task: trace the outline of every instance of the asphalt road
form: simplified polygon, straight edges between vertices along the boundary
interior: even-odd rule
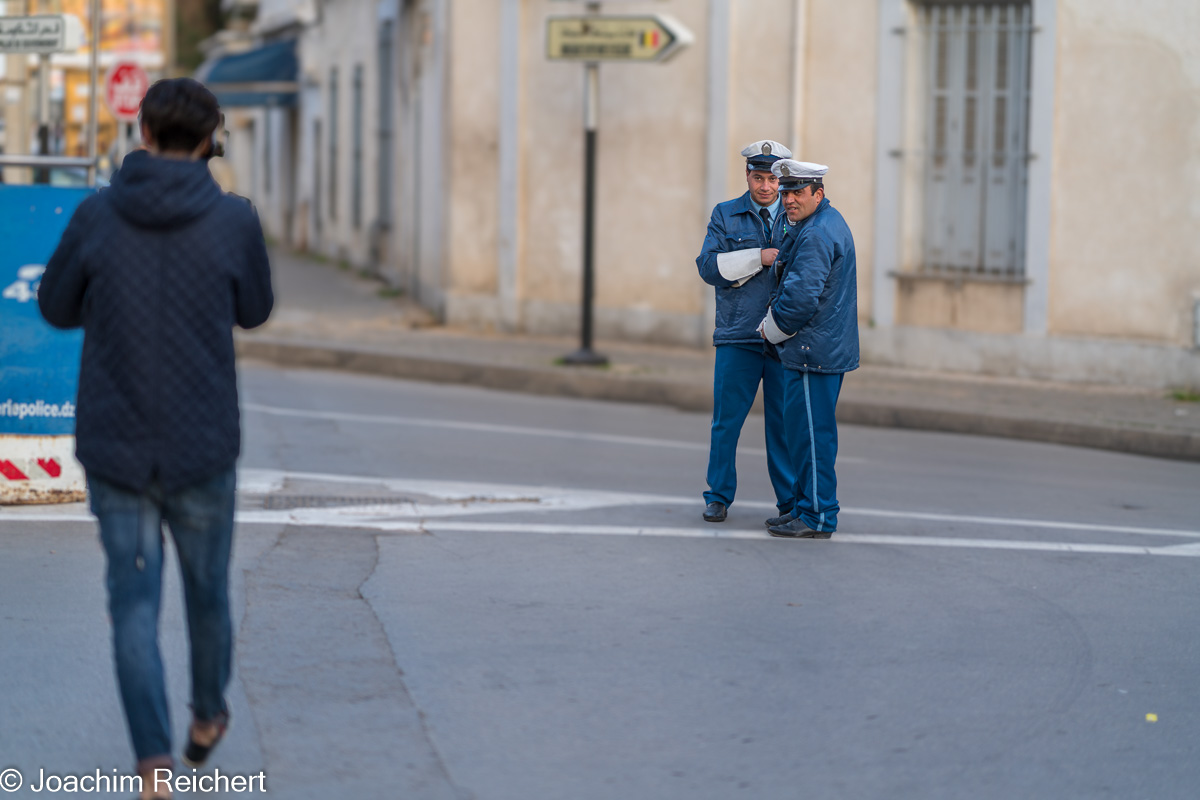
[[[847,427],[841,429],[841,529],[828,542],[770,540],[760,522],[774,511],[763,458],[761,417],[748,421],[739,462],[742,490],[723,526],[700,521],[708,419],[667,409],[509,395],[479,390],[250,366],[242,372],[245,435],[235,581],[238,634],[233,729],[204,774],[265,775],[270,797],[285,798],[953,798],[1192,798],[1200,781],[1200,694],[1197,690],[1200,536],[1200,465],[996,439]],[[100,550],[84,507],[0,510],[0,769],[18,769],[24,785],[9,796],[32,797],[41,776],[116,775],[132,761],[110,665]],[[168,581],[162,639],[180,735],[187,721],[186,649],[176,580]]]

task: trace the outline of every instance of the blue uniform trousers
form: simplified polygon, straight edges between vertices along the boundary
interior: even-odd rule
[[[809,528],[818,531],[836,531],[839,506],[837,498],[835,464],[838,444],[835,409],[844,375],[806,372],[786,369],[785,413],[788,443],[796,478],[793,494],[796,514]]]
[[[736,488],[736,449],[742,426],[753,404],[760,382],[763,387],[768,472],[781,514],[789,513],[793,503],[795,479],[784,426],[785,371],[780,363],[764,354],[761,347],[730,344],[716,346],[714,385],[714,405],[707,476],[709,491],[704,493],[705,503],[718,502],[730,507],[734,499]]]

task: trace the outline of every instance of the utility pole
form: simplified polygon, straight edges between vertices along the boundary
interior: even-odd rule
[[[163,77],[176,77],[177,63],[177,38],[176,23],[177,17],[176,0],[163,0],[163,34],[162,45],[164,53]]]
[[[38,79],[37,85],[38,93],[37,137],[39,154],[45,156],[51,155],[50,150],[50,105],[51,79],[50,70],[51,66],[50,55],[44,53],[39,56]],[[34,169],[33,183],[48,184],[50,180],[50,172],[48,167],[42,166]]]

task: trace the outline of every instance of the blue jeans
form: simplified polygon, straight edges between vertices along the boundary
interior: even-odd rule
[[[98,519],[101,539],[107,558],[107,584],[117,678],[139,770],[173,766],[169,710],[158,637],[163,558],[163,522],[167,524],[176,548],[182,577],[190,641],[193,715],[199,720],[211,720],[227,710],[224,697],[231,670],[232,632],[228,593],[228,578],[234,520],[235,472],[231,469],[211,479],[165,495],[155,482],[142,494],[110,483],[94,475],[87,475],[91,509]]]
[[[785,370],[780,363],[767,356],[760,346],[751,348],[738,345],[718,345],[716,349],[714,377],[714,405],[707,476],[709,490],[703,494],[706,503],[719,502],[728,507],[732,505],[736,491],[736,450],[742,427],[762,383],[768,473],[781,515],[792,510],[795,478],[788,448],[784,417],[785,395]]]

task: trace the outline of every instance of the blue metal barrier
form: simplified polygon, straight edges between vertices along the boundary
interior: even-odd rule
[[[77,205],[94,190],[45,186],[0,186],[0,503],[45,502],[83,499],[83,472],[74,459],[74,420],[82,331],[54,331],[41,317],[35,298],[42,271]]]

